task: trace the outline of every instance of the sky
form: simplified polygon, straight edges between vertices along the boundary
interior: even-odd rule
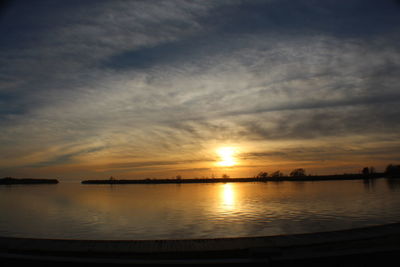
[[[288,174],[293,168],[304,168],[308,174],[335,174],[359,172],[363,166],[373,166],[382,172],[386,165],[400,163],[400,1],[388,0],[311,0],[187,1],[181,0],[157,1],[110,1],[40,0],[36,1],[5,1],[0,10],[0,176],[56,178],[68,180],[116,178],[126,179],[183,177],[219,177],[226,174],[232,177],[252,177],[261,171],[272,172],[278,170]]]

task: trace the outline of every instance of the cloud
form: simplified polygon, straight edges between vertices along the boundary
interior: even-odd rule
[[[368,137],[368,143],[391,138],[399,129],[398,87],[400,74],[400,51],[398,44],[399,9],[390,2],[377,3],[358,1],[342,4],[328,2],[250,1],[191,2],[187,1],[106,1],[56,5],[51,1],[38,5],[16,3],[9,7],[3,18],[0,31],[5,37],[0,43],[0,144],[4,165],[42,167],[76,163],[89,166],[91,162],[110,162],[110,168],[120,169],[139,159],[147,163],[184,162],[212,157],[207,149],[219,143],[258,143],[261,148],[272,143],[284,147],[286,142],[314,141],[357,136]],[[195,166],[181,169],[204,168]]]

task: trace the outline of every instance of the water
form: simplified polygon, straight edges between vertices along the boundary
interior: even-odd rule
[[[81,239],[178,239],[259,236],[338,230],[400,221],[400,188],[395,181],[390,182],[385,179],[379,179],[370,184],[359,180],[345,181],[249,183],[158,185],[82,185],[78,183],[65,182],[57,185],[26,185],[0,186],[0,236]]]

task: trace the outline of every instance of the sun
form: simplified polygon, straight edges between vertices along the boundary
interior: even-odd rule
[[[217,149],[217,151],[216,151],[220,159],[220,160],[218,163],[219,166],[229,167],[233,166],[237,164],[235,158],[235,149],[231,147],[224,147]]]

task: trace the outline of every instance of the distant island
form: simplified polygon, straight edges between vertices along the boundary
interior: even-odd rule
[[[243,182],[257,182],[280,181],[310,181],[347,180],[366,179],[370,179],[381,178],[385,177],[385,173],[374,173],[367,176],[360,174],[352,174],[330,175],[318,175],[296,176],[263,177],[243,178],[229,178],[225,177],[221,178],[197,178],[183,179],[179,178],[175,179],[142,179],[134,180],[116,179],[112,178],[103,180],[85,180],[80,183],[85,184],[176,184],[211,183],[220,183]]]
[[[18,178],[6,177],[4,178],[0,178],[0,185],[5,185],[24,184],[57,184],[60,182],[56,179],[52,179],[30,178]]]

